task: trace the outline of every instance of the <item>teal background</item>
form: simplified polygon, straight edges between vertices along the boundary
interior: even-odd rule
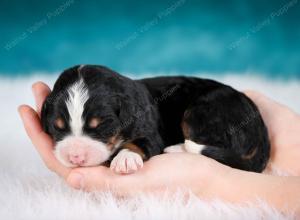
[[[147,72],[155,73],[168,72],[188,73],[201,72],[217,73],[236,72],[241,74],[248,72],[272,77],[289,78],[300,78],[300,3],[296,0],[290,1],[276,0],[272,1],[260,0],[250,0],[246,1],[236,0],[223,1],[215,0],[206,1],[186,0],[147,1],[135,0],[111,1],[106,0],[96,1],[71,0],[67,1],[50,0],[46,1],[30,0],[26,1],[6,0],[1,0],[0,5],[0,74],[11,76],[30,74],[36,71],[55,72],[76,64],[103,64],[121,72],[140,74]]]

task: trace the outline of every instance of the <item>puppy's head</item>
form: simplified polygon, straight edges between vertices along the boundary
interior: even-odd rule
[[[45,131],[52,136],[55,142],[55,155],[60,162],[69,167],[86,166],[91,166],[98,165],[108,160],[110,157],[120,145],[122,141],[120,134],[121,124],[120,117],[120,96],[122,93],[123,86],[118,75],[105,69],[104,73],[95,67],[91,66],[89,67],[76,67],[66,70],[59,78],[55,84],[52,92],[47,98],[42,109],[42,123]]]

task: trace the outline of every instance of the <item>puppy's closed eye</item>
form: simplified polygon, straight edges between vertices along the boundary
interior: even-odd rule
[[[63,119],[59,117],[60,118],[57,118],[54,122],[55,127],[59,129],[64,129],[65,127],[65,123]]]
[[[88,124],[89,128],[97,128],[101,122],[101,119],[97,117],[94,117],[90,119]]]

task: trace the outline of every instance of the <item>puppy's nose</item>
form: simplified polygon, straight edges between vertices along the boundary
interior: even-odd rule
[[[76,154],[72,155],[69,155],[69,160],[72,164],[81,166],[82,165],[85,163],[86,159],[85,155],[83,154]]]

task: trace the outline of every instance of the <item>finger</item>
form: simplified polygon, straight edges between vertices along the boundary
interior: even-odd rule
[[[51,91],[50,89],[45,83],[41,82],[37,82],[32,85],[32,89],[36,104],[37,112],[40,117],[42,106],[46,98],[49,94]]]
[[[271,150],[274,150],[276,148],[273,146],[278,146],[278,143],[281,143],[281,140],[283,140],[285,146],[287,143],[286,136],[288,132],[289,139],[291,136],[291,132],[288,130],[294,125],[289,122],[291,121],[295,121],[296,115],[292,110],[285,106],[277,102],[258,92],[254,91],[246,91],[245,93],[257,106],[266,126],[267,126],[268,130],[269,138],[272,146]]]
[[[55,157],[53,153],[53,142],[49,135],[46,134],[43,130],[41,126],[39,118],[37,114],[31,107],[25,105],[21,105],[18,110],[25,128],[27,134],[40,155],[48,168],[53,171],[57,173],[61,176],[66,177],[69,173],[69,169],[60,164]]]
[[[251,90],[247,90],[243,92],[247,95],[258,107],[261,112],[265,114],[266,113],[268,113],[276,111],[287,111],[292,113],[292,110],[290,109],[286,106],[282,104],[277,102],[278,101],[273,100],[265,95],[259,92]]]
[[[73,169],[67,179],[67,183],[72,187],[76,189],[81,189],[87,191],[108,191],[106,190],[112,191],[117,195],[121,196],[134,194],[138,190],[142,187],[142,184],[136,184],[141,178],[134,174],[124,175],[116,174],[106,167],[102,166],[97,167],[79,168]]]

